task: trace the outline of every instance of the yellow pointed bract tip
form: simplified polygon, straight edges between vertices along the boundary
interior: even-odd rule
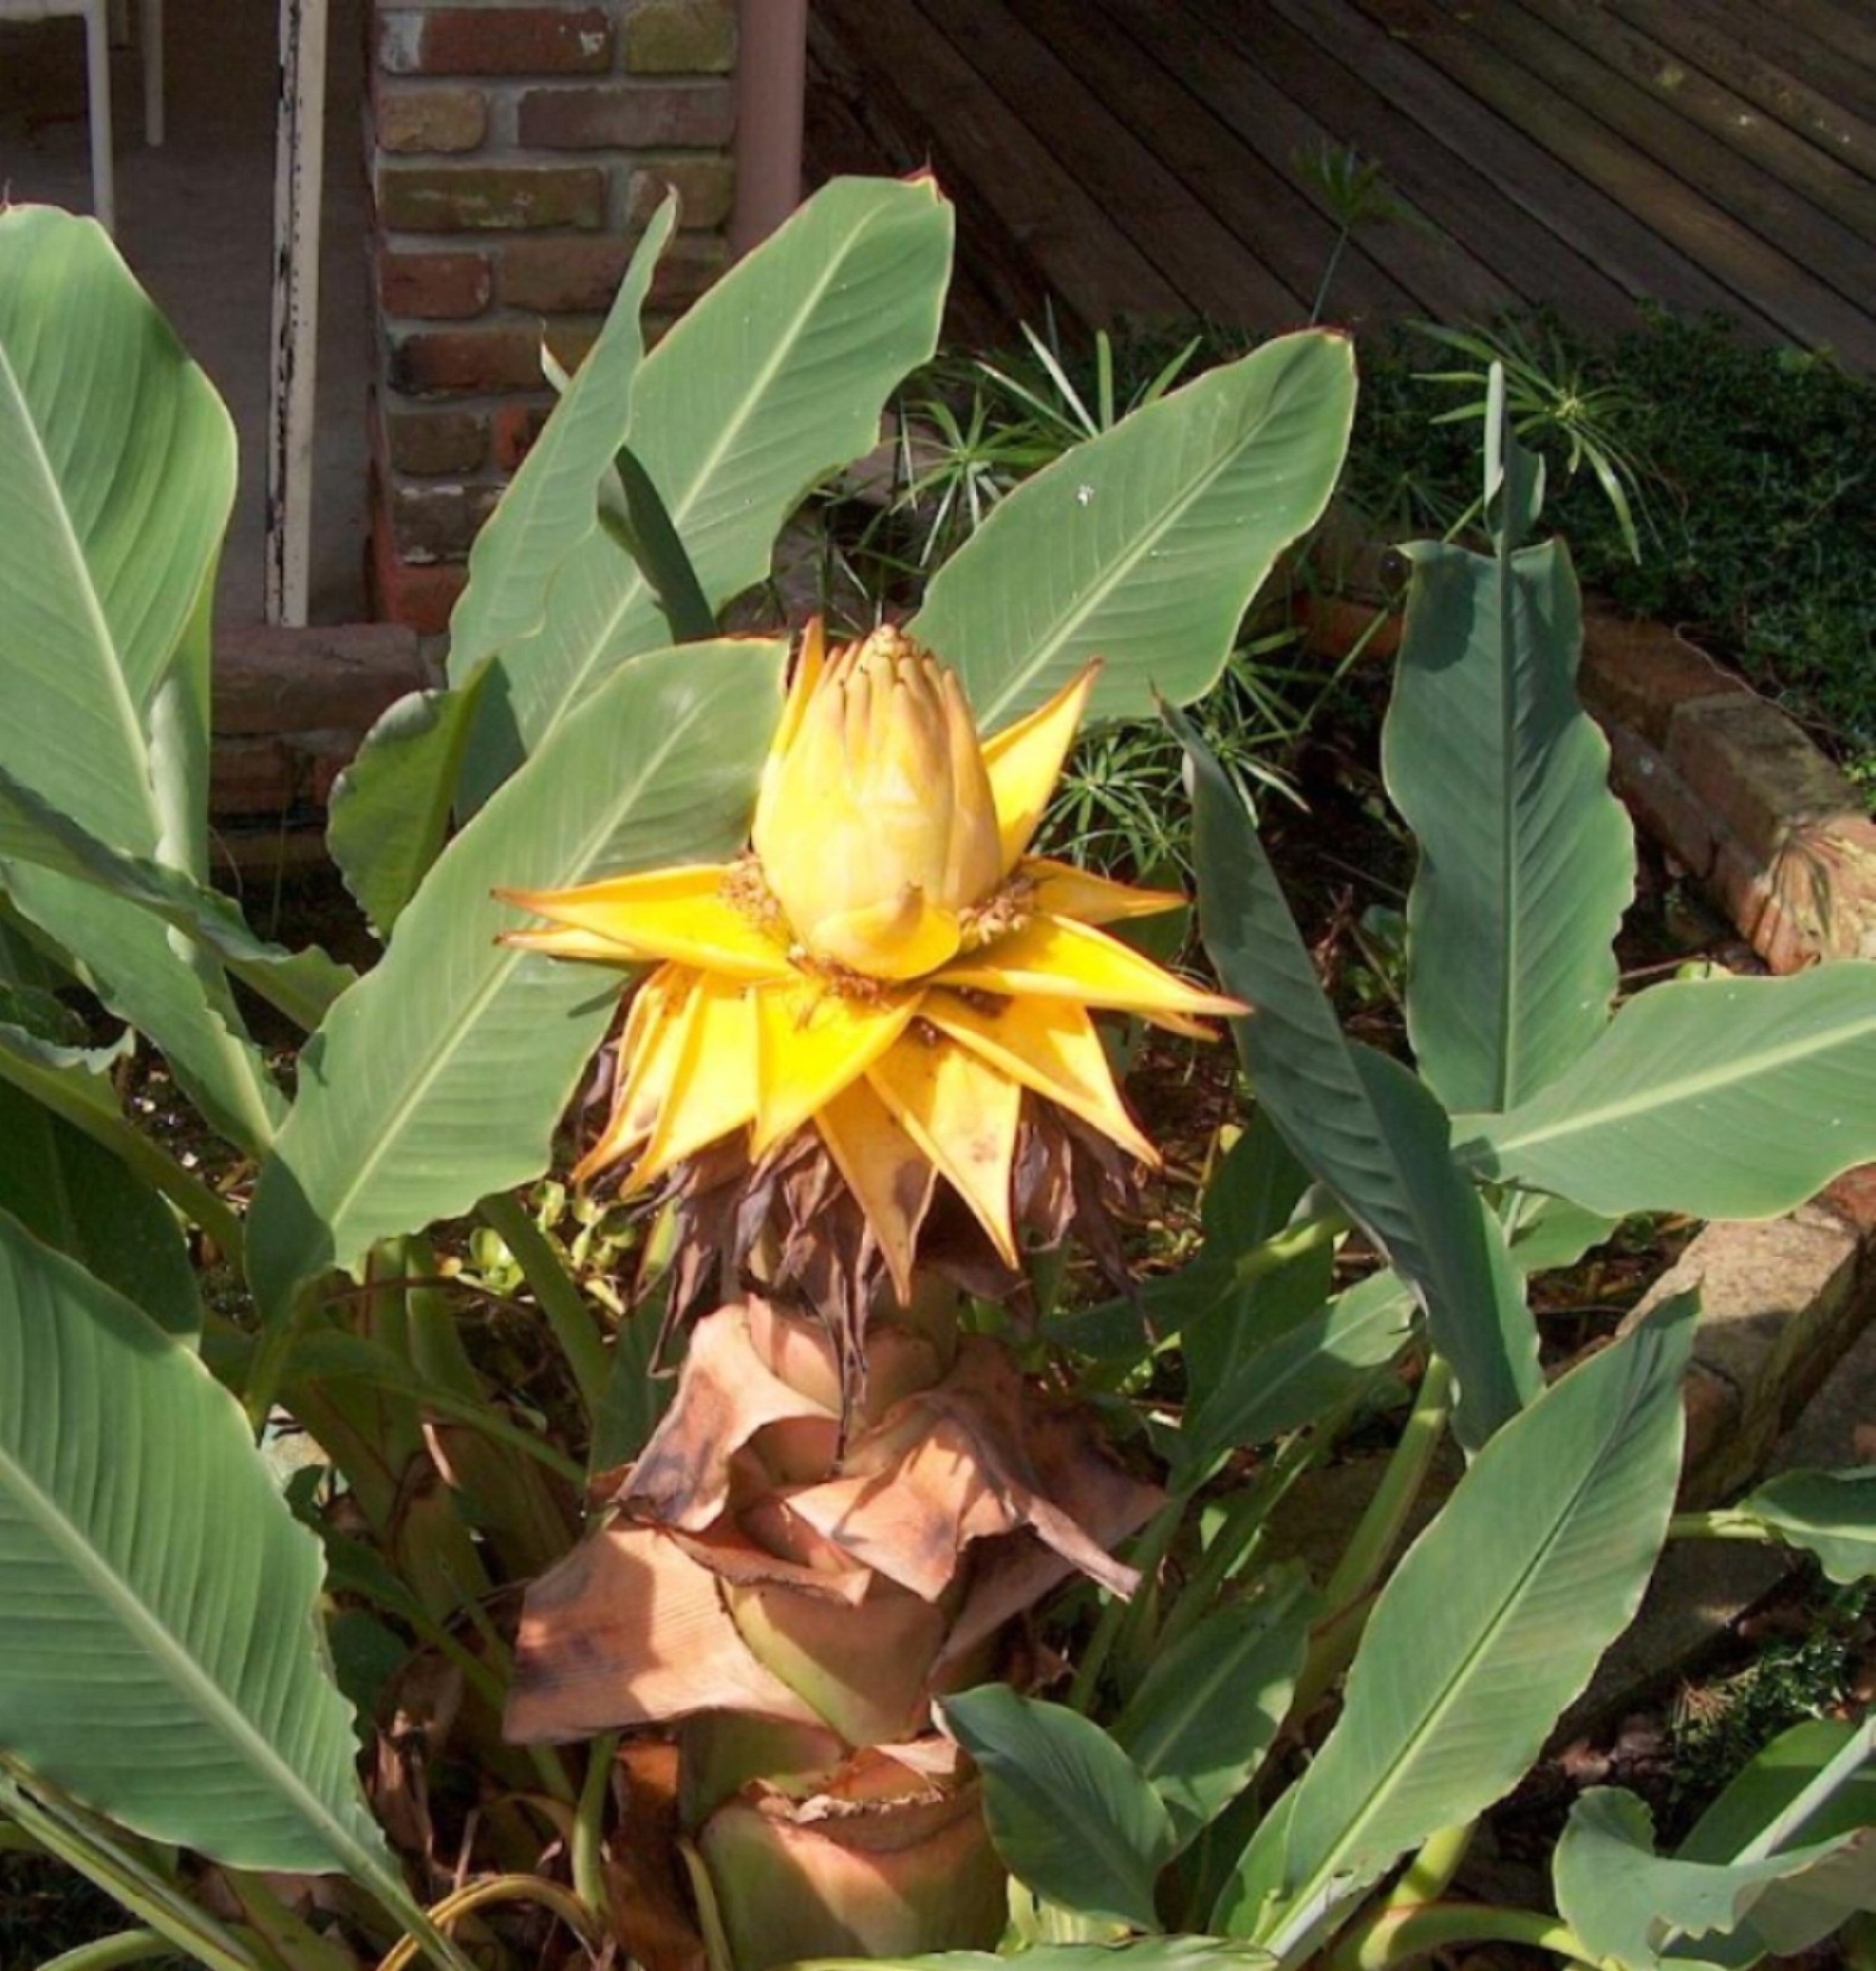
[[[984,746],[984,758],[993,793],[1005,873],[1009,872],[1026,850],[1052,795],[1101,669],[1098,661],[1091,663],[1039,709],[992,737]]]

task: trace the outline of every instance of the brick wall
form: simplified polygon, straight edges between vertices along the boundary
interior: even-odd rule
[[[732,196],[736,0],[375,0],[371,90],[377,304],[382,338],[382,371],[374,408],[373,586],[380,614],[426,630],[442,629],[462,583],[468,546],[552,402],[539,366],[541,339],[571,368],[592,344],[644,223],[669,186],[680,192],[683,217],[649,298],[651,326],[696,296],[723,264]]]

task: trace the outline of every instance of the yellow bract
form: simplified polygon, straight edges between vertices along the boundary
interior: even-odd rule
[[[1192,988],[1092,925],[1177,906],[1178,894],[1134,890],[1026,854],[1087,702],[1093,666],[1028,718],[980,742],[956,676],[893,628],[827,654],[817,624],[808,630],[761,785],[750,855],[736,863],[643,872],[561,891],[502,893],[553,927],[511,933],[510,942],[563,957],[657,966],[640,989],[624,1034],[612,1117],[579,1174],[630,1158],[629,1186],[640,1188],[719,1139],[744,1129],[755,1160],[804,1127],[814,1127],[864,1213],[902,1298],[908,1295],[919,1228],[939,1174],[963,1197],[1006,1261],[1015,1261],[1010,1179],[1025,1092],[1055,1103],[1147,1162],[1155,1159],[1115,1090],[1089,1008],[1126,1010],[1184,1032],[1198,1016],[1239,1013],[1238,1002]]]

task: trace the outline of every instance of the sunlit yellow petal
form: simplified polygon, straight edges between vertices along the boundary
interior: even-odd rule
[[[821,980],[797,974],[789,982],[765,987],[755,995],[759,1093],[752,1151],[759,1158],[856,1081],[903,1033],[923,996],[917,989],[852,997],[837,992]]]
[[[1018,1258],[1011,1223],[1011,1181],[1022,1097],[1021,1087],[981,1057],[948,1039],[914,1034],[903,1040],[867,1070],[867,1080],[893,1115],[973,1211],[1005,1262],[1013,1266]]]
[[[565,927],[551,927],[504,932],[498,941],[511,947],[537,951],[551,956],[601,963],[618,966],[636,966],[648,962],[639,951],[593,931]]]
[[[1059,779],[1064,760],[1075,737],[1100,667],[1094,663],[1035,712],[1009,726],[984,743],[983,755],[993,795],[1006,875],[1026,850]]]
[[[909,1303],[916,1240],[935,1189],[935,1168],[863,1077],[815,1112],[814,1124],[848,1187],[859,1203],[883,1256],[901,1304]]]
[[[1163,1015],[1231,1016],[1247,1010],[1238,1002],[1189,986],[1121,942],[1098,930],[1065,920],[1038,915],[1018,930],[946,966],[931,982],[1005,995],[1072,1000],[1089,1006],[1134,1012],[1153,1019]]]
[[[816,952],[869,978],[892,981],[914,979],[932,971],[956,955],[963,939],[958,913],[933,905],[918,891],[909,887],[896,898],[821,918],[815,928]]]
[[[810,620],[804,631],[778,728],[772,739],[762,773],[753,832],[759,839],[765,835],[768,824],[767,817],[784,758],[798,731],[807,705],[818,686],[825,668],[824,634],[821,617]]]
[[[786,972],[785,953],[777,940],[726,898],[723,888],[729,872],[722,865],[708,865],[639,872],[567,890],[542,891],[498,891],[504,900],[549,918],[556,924],[607,939],[641,959],[667,959],[746,979],[770,979]]]
[[[581,1183],[631,1153],[649,1137],[671,1087],[680,1055],[683,1029],[680,1015],[697,980],[695,972],[667,964],[645,979],[633,996],[618,1047],[612,1109],[605,1131],[573,1170],[574,1180]]]
[[[629,1188],[642,1189],[673,1166],[751,1121],[756,1109],[758,1060],[755,1000],[758,989],[744,982],[707,975],[700,977],[680,1014],[679,1056],[655,1125],[631,1174]]]
[[[1095,924],[1163,913],[1183,907],[1188,901],[1183,892],[1147,889],[1117,883],[1082,871],[1068,863],[1035,857],[1022,862],[1018,872],[1035,884],[1034,907],[1042,914]]]
[[[1126,1111],[1114,1081],[1099,1034],[1082,1005],[1044,999],[971,1000],[934,989],[922,1008],[922,1018],[1006,1075],[1078,1116],[1145,1163],[1157,1165],[1158,1155]]]

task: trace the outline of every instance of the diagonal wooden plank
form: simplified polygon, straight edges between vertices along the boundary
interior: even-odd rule
[[[1678,90],[1649,94],[1610,65],[1597,48],[1587,48],[1540,19],[1528,5],[1471,10],[1470,0],[1439,0],[1450,12],[1460,12],[1479,34],[1514,62],[1558,103],[1571,103],[1678,178],[1793,262],[1800,282],[1833,292],[1861,316],[1866,301],[1876,296],[1876,243],[1833,218],[1683,113]]]
[[[1876,121],[1860,117],[1825,92],[1812,87],[1782,60],[1777,50],[1767,55],[1741,37],[1726,15],[1710,11],[1697,0],[1609,0],[1610,11],[1671,49],[1680,59],[1739,93],[1760,112],[1816,144],[1846,167],[1876,180]]]
[[[1668,43],[1620,17],[1607,0],[1522,0],[1525,11],[1597,54],[1653,100],[1668,104],[1868,241],[1876,240],[1876,181],[1857,171],[1832,148],[1770,115],[1725,80],[1679,55]]]
[[[1052,292],[1032,258],[982,193],[949,158],[934,158],[932,142],[887,74],[863,64],[820,8],[815,8],[808,21],[808,76],[804,131],[805,187],[813,189],[840,175],[906,175],[935,164],[944,188],[956,208],[957,242],[953,278],[946,297],[942,337],[948,346],[986,350],[1017,344],[1023,322],[1042,323],[1052,305],[1064,326],[1075,326],[1078,318]]]
[[[1299,326],[1307,310],[1304,301],[1245,252],[1241,242],[1052,48],[1018,20],[1004,0],[924,0],[924,17],[948,37],[957,51],[1085,188],[1186,301],[1186,311],[1264,328]]]
[[[1157,11],[1142,0],[1119,0],[1106,19],[1088,0],[1010,0],[1011,11],[1126,119],[1143,142],[1206,203],[1241,243],[1241,249],[1272,271],[1298,300],[1297,320],[1314,296],[1334,247],[1336,225],[1313,204],[1291,167],[1289,147],[1274,146],[1264,132],[1254,143],[1244,122],[1221,117],[1183,76],[1153,58],[1160,37],[1150,33],[1142,46],[1126,32],[1130,25]],[[1356,247],[1344,256],[1332,313],[1336,318],[1397,315],[1415,306],[1415,298],[1365,252]],[[1203,68],[1216,52],[1196,24],[1187,22],[1177,39],[1198,49]]]
[[[1809,345],[1826,345],[1859,367],[1876,367],[1876,324],[1865,311],[1816,279],[1790,256],[1738,221],[1678,171],[1658,163],[1611,125],[1561,97],[1546,79],[1484,39],[1477,21],[1457,11],[1457,0],[1424,0],[1416,15],[1429,24],[1414,44],[1452,80],[1520,125],[1572,174],[1611,196],[1724,286],[1731,295],[1727,311],[1767,318],[1786,336]],[[1359,0],[1373,11],[1384,0]]]
[[[1081,320],[1098,324],[1124,314],[1160,318],[1188,314],[1190,304],[1113,223],[1101,204],[1029,129],[1028,122],[987,88],[950,41],[934,32],[912,0],[819,0],[819,9],[868,68],[886,75],[932,138],[932,160],[942,183],[968,181],[1032,259],[1045,282]]]
[[[1759,60],[1785,73],[1827,104],[1864,119],[1876,118],[1876,77],[1862,74],[1835,50],[1790,21],[1776,18],[1758,0],[1675,0],[1692,21],[1743,47]]]
[[[1196,8],[1169,0],[1019,0],[1019,10],[1032,26],[1046,27],[1053,45],[1091,77],[1098,68],[1111,101],[1124,103],[1143,135],[1299,293],[1314,294],[1333,251],[1337,225],[1295,170],[1298,155],[1354,144],[1352,131],[1326,125],[1267,75],[1218,40]],[[1487,318],[1517,305],[1521,295],[1496,272],[1422,211],[1411,210],[1405,220],[1359,229],[1336,265],[1327,311],[1336,320],[1375,313]],[[1089,32],[1091,11],[1105,11],[1108,31]],[[1390,182],[1399,203],[1411,208],[1413,201]]]
[[[1606,192],[1558,168],[1555,158],[1510,119],[1476,98],[1429,57],[1426,32],[1410,33],[1356,0],[1269,0],[1274,10],[1332,57],[1358,67],[1374,86],[1457,155],[1454,168],[1470,171],[1494,182],[1528,213],[1534,228],[1549,232],[1602,268],[1625,292],[1688,314],[1739,311],[1739,301],[1725,287]],[[1772,323],[1755,312],[1746,317],[1748,330],[1764,340],[1776,334]],[[1431,24],[1444,30],[1448,25],[1435,14]],[[1429,18],[1423,8],[1414,15],[1424,25]]]

